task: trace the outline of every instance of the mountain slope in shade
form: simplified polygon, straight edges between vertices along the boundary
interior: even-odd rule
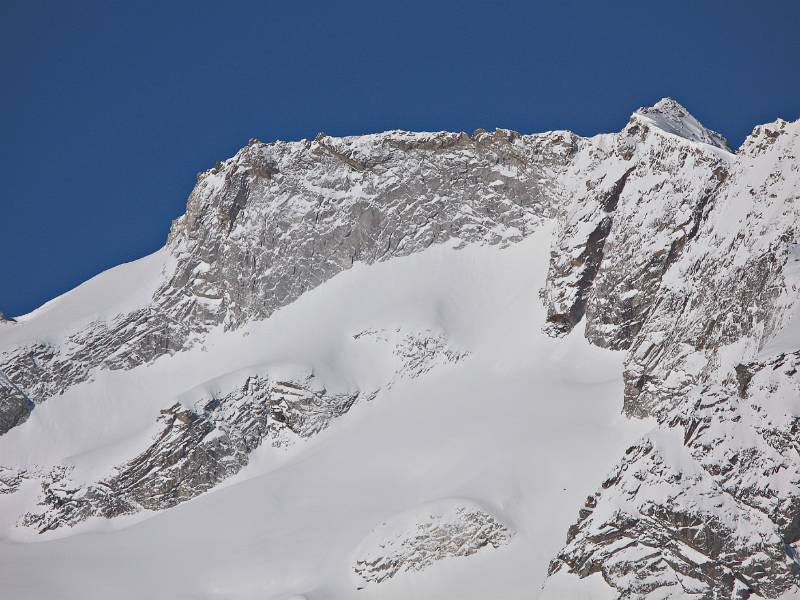
[[[470,134],[400,132],[266,144],[253,140],[234,157],[199,175],[184,216],[174,222],[164,250],[111,270],[29,314],[0,326],[0,563],[0,584],[18,597],[299,598],[489,598],[790,598],[799,593],[795,544],[800,536],[796,320],[797,276],[798,124],[781,121],[758,127],[737,152],[672,99],[636,111],[620,133],[583,138],[566,131],[523,136],[508,129]]]

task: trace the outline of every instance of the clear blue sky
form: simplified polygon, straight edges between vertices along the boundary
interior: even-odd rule
[[[196,173],[231,155],[252,136],[263,140],[311,138],[319,131],[340,136],[396,128],[425,130],[509,127],[526,133],[564,127],[582,134],[619,130],[633,110],[669,94],[687,106],[700,120],[738,145],[756,123],[800,117],[800,1],[556,1],[482,2],[459,1],[347,2],[225,2],[67,1],[3,0],[0,5],[0,312],[22,314],[106,268],[150,253],[163,244],[171,220],[181,214]]]

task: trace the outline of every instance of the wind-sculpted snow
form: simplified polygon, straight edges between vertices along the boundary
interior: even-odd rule
[[[720,134],[706,128],[681,105],[671,98],[664,98],[651,107],[641,108],[634,115],[632,119],[646,126],[652,126],[666,132],[691,141],[718,147],[726,151],[730,151],[727,140]]]
[[[254,140],[230,159],[199,175],[184,215],[173,223],[165,248],[149,257],[107,272],[17,321],[0,320],[0,431],[9,460],[0,467],[0,509],[49,536],[97,519],[202,503],[223,480],[240,482],[251,467],[264,479],[283,477],[262,467],[296,446],[325,449],[302,455],[314,464],[342,451],[346,457],[302,481],[308,487],[376,452],[395,429],[385,428],[373,446],[347,454],[343,440],[369,430],[371,421],[350,421],[352,414],[386,402],[387,423],[404,422],[403,437],[390,451],[396,457],[432,446],[421,461],[396,464],[387,456],[362,466],[379,488],[408,480],[425,484],[391,510],[371,508],[369,528],[397,512],[415,517],[377,530],[351,565],[367,597],[403,597],[405,581],[430,581],[466,562],[504,554],[476,551],[508,542],[510,531],[487,510],[457,505],[429,515],[406,510],[435,498],[458,497],[478,480],[482,507],[532,506],[518,533],[521,548],[547,548],[551,578],[543,587],[547,598],[618,597],[632,600],[786,598],[800,594],[800,383],[800,245],[800,122],[779,121],[758,127],[737,152],[672,99],[635,112],[621,132],[584,138],[565,131],[526,136],[507,130],[469,134],[401,132],[265,144]],[[514,441],[501,462],[478,466],[512,434],[530,441],[578,437],[593,449],[599,425],[573,432],[600,387],[613,380],[623,414],[651,429],[616,460],[574,483],[579,461],[568,447],[541,453]],[[556,505],[540,510],[540,489],[521,475],[529,469],[575,501],[598,485],[579,510],[577,523],[551,523],[568,531],[566,543],[532,540]],[[551,432],[544,412],[578,395],[584,403],[571,423]],[[329,482],[339,510],[375,493],[352,483],[348,492]],[[589,361],[562,356],[581,334],[597,348]],[[85,442],[70,415],[85,415],[101,412]],[[625,350],[601,378],[593,372],[605,350]],[[481,407],[480,428],[464,430],[463,406]],[[441,484],[449,460],[457,474],[465,464],[477,470],[447,486]],[[64,451],[24,445],[53,437]],[[571,362],[569,373],[548,371],[551,359]],[[538,404],[517,398],[521,380]],[[280,597],[314,592],[288,584]],[[494,473],[503,472],[503,492],[494,492]],[[335,555],[347,553],[342,527]],[[548,465],[570,482],[555,483]],[[339,516],[315,522],[322,530]],[[301,459],[286,469],[304,470]]]

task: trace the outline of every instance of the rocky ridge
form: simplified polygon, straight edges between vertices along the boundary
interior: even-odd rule
[[[624,456],[598,492],[588,498],[564,548],[551,565],[551,573],[566,568],[582,577],[597,572],[624,598],[687,597],[697,598],[744,597],[777,598],[798,593],[798,490],[797,383],[793,378],[796,338],[791,329],[798,297],[795,249],[798,215],[794,205],[800,192],[799,123],[778,122],[756,128],[727,167],[724,182],[706,201],[694,234],[685,241],[682,254],[663,272],[657,291],[646,299],[647,317],[636,334],[625,339],[629,351],[625,372],[625,411],[632,416],[654,416],[660,425]]]
[[[659,425],[621,458],[599,491],[588,498],[551,568],[581,577],[596,573],[622,598],[776,598],[798,592],[796,543],[799,537],[796,336],[789,335],[798,299],[796,257],[800,164],[797,158],[799,124],[781,121],[758,127],[734,155],[722,136],[703,127],[677,102],[667,99],[635,113],[621,133],[582,138],[566,131],[524,136],[511,131],[417,134],[402,132],[264,144],[254,140],[231,159],[199,175],[184,216],[174,222],[166,247],[171,259],[151,302],[131,312],[77,327],[62,345],[36,339],[0,347],[0,434],[16,426],[40,403],[103,370],[131,368],[197,344],[214,327],[232,329],[264,317],[357,262],[373,263],[416,252],[438,242],[512,244],[552,219],[557,223],[543,298],[548,310],[546,333],[561,336],[583,323],[586,338],[598,346],[626,351],[624,412],[632,417],[654,417]],[[90,515],[112,516],[144,508],[163,509],[205,491],[243,466],[249,453],[264,439],[280,440],[282,434],[312,435],[350,407],[359,394],[330,397],[301,383],[251,378],[221,398],[191,409],[178,404],[164,412],[161,433],[150,447],[101,483],[73,489],[60,474],[44,482],[43,510],[25,519],[41,530],[80,521]],[[396,353],[414,374],[426,373],[422,355],[444,363],[461,356],[434,336],[423,342],[403,342]],[[5,470],[0,484],[12,492],[24,474]],[[364,339],[396,338],[396,332],[369,332]]]
[[[352,138],[332,138],[321,134],[313,141],[262,143],[254,140],[230,159],[199,175],[197,184],[188,200],[186,214],[173,223],[166,248],[173,260],[151,302],[138,310],[79,328],[58,346],[32,339],[0,350],[0,369],[37,403],[90,377],[93,369],[128,369],[191,346],[215,325],[232,329],[252,319],[262,319],[358,261],[369,263],[411,254],[434,244],[454,239],[462,243],[510,244],[523,238],[551,214],[557,195],[554,179],[564,170],[580,139],[564,131],[524,137],[508,130],[474,134],[392,132]]]

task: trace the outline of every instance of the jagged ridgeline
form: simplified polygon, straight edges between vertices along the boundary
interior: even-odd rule
[[[448,373],[471,368],[501,380],[504,367],[480,358],[479,336],[460,333],[442,295],[389,305],[389,318],[375,308],[402,280],[389,275],[365,297],[351,296],[365,318],[354,325],[323,301],[308,313],[336,332],[303,326],[302,306],[380,266],[386,272],[445,248],[463,259],[440,258],[434,279],[448,276],[447,260],[480,261],[471,251],[521,256],[547,273],[525,299],[517,328],[544,345],[588,340],[597,356],[619,356],[617,405],[628,419],[648,419],[648,432],[594,475],[599,485],[563,526],[564,545],[551,558],[542,594],[544,598],[597,597],[640,599],[794,598],[800,596],[797,545],[800,535],[800,329],[797,325],[800,274],[797,229],[800,217],[800,122],[759,125],[736,152],[671,98],[635,111],[621,132],[587,138],[565,131],[523,135],[510,130],[424,133],[397,131],[362,136],[267,143],[253,140],[233,157],[200,174],[184,215],[174,222],[163,250],[112,270],[17,320],[0,318],[0,499],[17,498],[3,516],[22,529],[50,535],[97,521],[168,510],[229,483],[276,456],[312,453],[336,428],[370,426],[352,415],[425,389],[447,390]],[[473,554],[497,556],[521,546],[525,530],[490,497],[471,499],[470,485],[429,485],[429,489],[377,519],[351,559],[352,587],[374,590]],[[64,431],[83,431],[69,405],[89,402],[100,422],[86,427],[89,442],[74,443]],[[350,357],[325,349],[340,339],[360,367],[342,367]],[[585,404],[594,402],[595,387],[577,386]],[[48,449],[23,449],[50,432]],[[505,286],[500,257],[492,281]],[[497,420],[513,430],[515,418],[502,413]],[[543,458],[516,456],[520,465]],[[518,294],[508,293],[509,312]],[[465,322],[484,318],[477,310]]]

